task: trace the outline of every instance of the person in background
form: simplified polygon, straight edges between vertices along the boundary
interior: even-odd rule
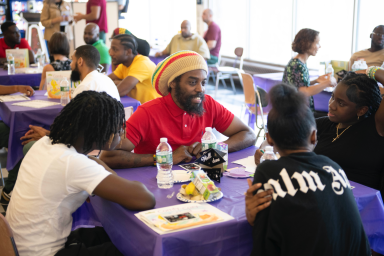
[[[221,31],[219,26],[214,22],[212,17],[213,13],[211,9],[205,9],[202,16],[203,21],[208,25],[208,29],[204,35],[204,39],[206,42],[210,51],[210,59],[207,60],[207,64],[210,65],[215,64],[218,62],[218,58],[220,53],[221,43]]]
[[[41,80],[39,90],[46,90],[46,73],[52,71],[60,71],[71,70],[70,65],[72,60],[68,59],[70,47],[65,33],[59,32],[55,32],[52,36],[48,44],[48,48],[52,58],[53,58],[53,62],[44,66],[41,77]]]
[[[371,67],[370,72],[366,71],[368,75],[349,72],[335,88],[329,101],[329,112],[327,117],[322,117],[316,119],[318,141],[314,151],[317,155],[323,155],[328,157],[337,163],[345,172],[348,179],[374,189],[380,190],[384,197],[384,186],[382,182],[384,176],[383,172],[384,168],[384,148],[381,146],[384,145],[384,105],[377,82],[384,83],[384,71],[377,67]],[[258,149],[255,153],[255,164],[259,163],[262,152]],[[360,150],[366,148],[370,150]],[[366,72],[364,70],[357,72]]]
[[[79,94],[84,91],[93,90],[91,91],[105,92],[117,100],[120,101],[119,93],[113,81],[107,76],[97,71],[98,66],[100,61],[100,55],[98,51],[94,46],[88,45],[83,45],[76,49],[72,56],[71,71],[72,69],[71,77],[71,81],[75,82],[78,81],[82,81],[76,88],[73,93],[73,97],[75,97]]]
[[[314,106],[313,96],[319,93],[327,87],[332,87],[336,86],[336,79],[328,73],[312,81],[310,81],[309,71],[306,64],[307,61],[310,56],[316,56],[317,52],[320,48],[320,41],[319,32],[311,29],[306,28],[299,31],[296,35],[292,45],[292,50],[298,53],[295,57],[291,59],[285,68],[282,82],[295,86],[302,92],[309,97],[310,103],[310,108],[314,113],[315,117],[325,116],[326,113],[315,111]]]
[[[85,28],[84,31],[84,40],[87,45],[91,45],[95,47],[99,52],[100,56],[100,63],[103,67],[103,72],[108,72],[111,62],[111,58],[108,52],[109,50],[107,46],[104,43],[99,37],[99,28],[97,24],[93,23],[88,23]]]
[[[18,172],[20,167],[21,161],[11,170],[8,170],[8,177],[5,181],[2,191],[1,195],[0,202],[6,212],[11,197],[11,193],[14,187],[17,177]],[[28,86],[19,85],[11,86],[0,86],[0,95],[6,95],[18,92],[22,93],[29,97],[34,95],[34,91],[32,87]],[[9,127],[2,121],[0,121],[0,148],[4,147],[8,148],[9,135],[10,131]]]
[[[135,38],[136,42],[137,42],[138,46],[137,50],[138,54],[148,57],[149,55],[150,50],[150,46],[148,42],[145,40],[137,38],[136,36],[132,34],[129,30],[122,28],[116,28],[113,32],[112,38],[113,37],[120,34],[126,34],[130,35]],[[114,72],[116,70],[117,66],[112,64],[112,72]]]
[[[128,168],[153,165],[155,161],[156,148],[162,137],[166,137],[173,150],[173,164],[177,164],[183,161],[188,162],[192,160],[192,156],[196,156],[202,151],[201,139],[206,127],[216,128],[220,132],[229,138],[224,143],[228,144],[229,152],[237,151],[255,144],[256,137],[253,131],[224,107],[204,92],[208,69],[206,62],[202,56],[195,52],[189,51],[181,51],[172,55],[157,65],[156,70],[152,77],[152,84],[163,97],[155,99],[140,106],[127,121],[126,137],[123,141],[120,149],[112,151],[103,151],[100,157],[110,168]]]
[[[6,58],[6,49],[17,49],[15,48],[24,49],[28,49],[29,51],[29,62],[31,63],[35,63],[35,57],[33,52],[27,40],[23,38],[21,38],[20,32],[18,28],[15,23],[10,21],[5,21],[1,26],[1,30],[3,34],[4,37],[0,39],[0,63],[3,63],[7,61]]]
[[[124,96],[127,95],[139,101],[143,104],[148,101],[161,97],[151,85],[151,78],[156,66],[148,57],[138,54],[137,49],[137,42],[133,36],[125,34],[119,34],[112,38],[111,46],[109,53],[112,59],[112,63],[117,66],[118,65],[117,69],[111,74],[109,76],[117,86],[120,96]]]
[[[371,46],[369,49],[365,49],[354,53],[351,57],[349,63],[349,69],[347,70],[351,71],[352,70],[352,66],[354,62],[361,59],[365,60],[368,67],[373,66],[380,66],[383,64],[384,60],[384,25],[380,25],[375,27],[373,31],[370,35],[371,41]]]
[[[120,177],[98,158],[86,155],[93,150],[111,150],[120,146],[120,142],[125,131],[125,117],[124,108],[122,104],[104,92],[84,91],[69,102],[55,119],[51,127],[51,133],[35,143],[22,162],[19,177],[12,194],[12,198],[6,216],[13,233],[20,255],[58,256],[71,255],[122,255],[110,240],[103,228],[94,228],[78,229],[72,232],[72,215],[86,200],[91,195],[96,195],[116,203],[130,210],[141,211],[153,208],[156,202],[152,193],[140,182],[127,180]]]
[[[258,213],[254,219],[247,215],[247,219],[253,227],[253,245],[252,256],[263,255],[346,255],[367,256],[371,255],[370,247],[349,182],[344,172],[339,165],[327,157],[311,152],[316,144],[316,123],[312,113],[307,104],[306,96],[289,85],[280,84],[273,87],[269,92],[272,108],[268,116],[268,128],[267,139],[269,143],[277,149],[281,156],[278,160],[267,160],[258,165],[255,171],[253,184],[259,184],[259,188],[254,191],[264,193],[267,188],[271,188],[273,195],[268,191],[270,200],[265,210]],[[245,197],[249,207],[249,195]],[[323,207],[333,205],[338,207]]]
[[[206,60],[210,59],[210,54],[209,49],[206,42],[200,35],[191,33],[191,25],[188,20],[184,20],[181,24],[181,33],[174,36],[171,41],[165,49],[161,52],[158,52],[154,55],[157,57],[165,55],[171,55],[179,51],[184,50],[188,50],[196,52],[200,54]]]
[[[62,32],[67,34],[67,40],[73,40],[73,35],[69,28],[65,28],[69,26],[69,20],[72,15],[71,3],[61,0],[44,0],[43,7],[40,18],[41,24],[45,27],[44,32],[44,38],[46,41],[48,46],[50,41],[53,34],[57,32]],[[60,24],[62,23],[67,23],[67,26]],[[51,62],[55,60],[50,56]],[[53,54],[49,52],[51,56]],[[49,46],[47,50],[49,51]]]
[[[87,8],[86,14],[77,13],[74,17],[75,22],[85,19],[87,24],[88,23],[92,22],[98,24],[100,30],[99,33],[100,40],[101,38],[105,44],[106,42],[106,34],[108,31],[107,19],[106,0],[89,0],[86,5],[86,10]]]

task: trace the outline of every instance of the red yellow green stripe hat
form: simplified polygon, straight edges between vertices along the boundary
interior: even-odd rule
[[[152,85],[160,95],[166,96],[168,93],[168,88],[171,82],[177,77],[187,72],[200,69],[205,70],[208,74],[208,68],[205,59],[199,54],[193,51],[184,50],[175,53],[171,55],[158,64],[152,77]]]

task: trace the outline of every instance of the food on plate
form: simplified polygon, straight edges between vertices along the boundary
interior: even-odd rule
[[[197,201],[208,200],[206,199],[205,199],[203,194],[200,194],[198,190],[196,188],[194,183],[192,182],[187,185],[188,184],[183,184],[180,189],[180,194],[182,194],[186,199],[191,200]],[[213,184],[208,184],[208,190],[213,191],[219,190],[221,189],[217,187],[212,183]]]

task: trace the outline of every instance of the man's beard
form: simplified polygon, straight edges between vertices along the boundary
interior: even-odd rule
[[[183,108],[187,113],[193,116],[194,115],[201,116],[204,114],[205,110],[203,106],[203,104],[205,100],[205,94],[203,93],[198,93],[194,95],[187,96],[186,94],[181,88],[179,83],[177,83],[175,89],[175,96],[177,100]],[[192,99],[196,97],[200,97],[201,101],[201,103],[197,104],[196,103],[192,103]]]
[[[76,62],[76,66],[74,70],[72,70],[70,79],[71,79],[72,82],[76,82],[81,80],[81,76],[79,70],[78,72],[78,67]]]
[[[98,41],[98,40],[95,39],[97,38],[93,38],[91,39],[87,42],[85,43],[88,45],[92,45]]]

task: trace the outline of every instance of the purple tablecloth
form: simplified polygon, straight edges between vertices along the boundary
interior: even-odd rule
[[[35,87],[39,87],[40,85],[41,77],[41,73],[31,74],[22,74],[8,75],[8,71],[6,70],[0,69],[0,85],[29,85]]]
[[[96,196],[91,198],[91,202],[94,212],[90,210],[89,205],[80,207],[74,214],[73,228],[88,224],[97,226],[101,223],[113,242],[124,255],[152,255],[156,256],[165,255],[232,255],[249,255],[252,248],[252,229],[246,220],[245,211],[244,193],[248,187],[246,179],[235,179],[224,177],[220,184],[216,183],[222,190],[224,194],[223,199],[210,204],[234,217],[235,220],[164,235],[160,235],[153,231],[134,216],[135,212],[127,210],[121,206]],[[372,248],[377,252],[384,253],[384,209],[379,191],[351,182],[351,185],[356,187],[353,191],[361,216],[367,234]],[[157,202],[156,208],[182,204],[174,195],[170,200],[166,196],[173,192],[177,193],[181,185],[176,183],[172,189],[164,190],[158,189],[155,177],[157,171],[155,166],[148,167],[116,170],[118,175],[129,180],[136,180],[144,183],[155,196]],[[256,147],[251,147],[229,155],[229,168],[238,166],[231,162],[254,154]],[[173,169],[181,169],[175,165]],[[87,222],[87,215],[90,221]]]
[[[267,91],[268,92],[275,85],[282,82],[283,75],[282,71],[278,73],[258,74],[257,74],[253,76],[254,80],[254,84]],[[319,111],[328,112],[328,103],[331,93],[323,91],[322,92],[314,96],[313,95],[314,100],[314,104],[315,110]],[[318,75],[316,71],[310,71],[310,80],[315,80],[318,76]],[[264,109],[267,113],[271,109],[271,105],[270,105],[266,107]]]
[[[156,64],[156,65],[162,61],[167,57],[169,56],[163,56],[159,57],[149,56],[149,59]]]
[[[44,127],[45,129],[49,129],[55,118],[60,112],[63,107],[61,105],[57,105],[39,109],[11,105],[16,102],[7,102],[5,103],[0,103],[0,116],[5,124],[10,127],[10,132],[8,144],[7,169],[11,170],[23,157],[22,147],[20,139],[29,129],[29,125],[34,125]],[[140,103],[136,100],[127,96],[125,96],[120,98],[124,107],[132,106],[136,110]],[[44,95],[46,91],[36,91],[34,96],[31,97],[31,100],[46,100],[55,102],[59,102],[61,100],[53,99],[49,99]]]

